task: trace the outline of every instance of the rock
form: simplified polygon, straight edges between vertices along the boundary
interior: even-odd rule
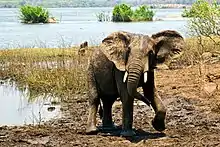
[[[209,52],[204,52],[202,55],[202,59],[205,60],[211,59],[213,54]]]
[[[212,96],[215,92],[217,90],[218,86],[217,84],[213,82],[209,82],[209,83],[204,84],[203,89],[204,91],[207,95]]]
[[[57,20],[53,17],[52,17],[48,19],[48,23],[57,23]]]
[[[25,139],[21,141],[23,141],[26,142],[32,145],[44,145],[48,143],[49,141],[49,137],[44,137],[40,138],[36,138],[35,140],[30,139],[26,140]]]

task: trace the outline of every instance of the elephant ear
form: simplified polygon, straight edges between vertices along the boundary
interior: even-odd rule
[[[107,58],[115,64],[116,68],[120,70],[121,71],[125,71],[126,64],[128,57],[130,49],[129,48],[130,38],[131,38],[129,33],[128,32],[120,31],[119,32],[115,32],[106,37],[102,42],[101,47],[102,52],[106,55]]]
[[[181,53],[183,49],[185,44],[184,41],[183,37],[176,31],[172,30],[167,30],[159,32],[155,34],[154,34],[151,36],[155,43],[155,52],[157,55],[158,58],[159,56],[165,60],[168,58],[174,59],[172,58],[177,57],[181,54]]]

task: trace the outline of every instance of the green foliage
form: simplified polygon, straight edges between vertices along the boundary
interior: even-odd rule
[[[130,22],[131,20],[131,19],[133,12],[131,8],[132,7],[126,4],[118,4],[120,5],[116,5],[113,10],[113,14],[112,19],[114,22]]]
[[[187,15],[191,17],[192,18],[188,21],[188,25],[190,30],[191,35],[196,36],[203,36],[210,37],[213,35],[217,36],[216,35],[220,36],[220,20],[219,22],[220,14],[220,8],[215,1],[212,3],[208,3],[207,1],[203,0],[197,0],[192,6],[192,7],[189,14]]]
[[[49,18],[49,14],[48,10],[44,9],[43,7],[39,6],[38,6],[25,5],[20,7],[20,18],[23,23],[47,23]]]
[[[206,43],[208,42],[212,42],[213,45],[209,51],[213,51],[217,50],[219,51],[220,40],[215,38],[219,38],[220,36],[220,12],[220,8],[215,1],[211,3],[206,2],[208,1],[202,0],[197,0],[192,6],[192,7],[188,13],[184,13],[189,17],[187,26],[188,24],[189,35],[190,35],[196,38],[198,43],[197,42],[197,47],[199,51],[198,57],[202,57],[202,53],[203,53],[208,50]]]
[[[131,6],[130,6],[126,4],[118,4],[120,5],[116,5],[113,10],[113,16],[112,20],[115,22],[122,22],[139,21],[152,21],[155,14],[148,6],[144,5],[139,6],[135,11],[132,11]]]
[[[208,1],[204,0],[197,0],[188,11],[186,8],[185,8],[182,14],[183,17],[206,17],[206,15],[210,13],[219,14],[220,12],[219,6],[218,5],[216,1],[214,1],[214,2],[210,4]]]
[[[151,21],[153,20],[153,16],[156,14],[151,10],[150,9],[149,7],[145,5],[140,5],[142,6],[138,6],[140,7],[136,9],[133,14],[133,20],[136,21]]]

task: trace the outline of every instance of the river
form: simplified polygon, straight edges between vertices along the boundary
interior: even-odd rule
[[[59,23],[55,24],[23,24],[19,22],[19,10],[15,8],[6,9],[5,7],[0,10],[0,49],[17,48],[42,47],[67,47],[77,45],[84,41],[88,41],[90,45],[95,45],[99,43],[105,36],[114,31],[122,30],[127,31],[139,33],[149,34],[155,33],[159,31],[167,29],[171,29],[179,31],[183,36],[187,36],[187,31],[186,27],[187,21],[183,18],[181,16],[182,9],[154,9],[156,14],[154,19],[161,19],[160,21],[146,22],[119,23],[107,22],[97,22],[96,14],[103,11],[107,13],[112,11],[112,8],[49,8],[49,12],[54,16],[59,19]]]

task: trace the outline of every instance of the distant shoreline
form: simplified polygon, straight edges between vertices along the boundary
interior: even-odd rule
[[[151,7],[153,9],[179,9],[191,7],[191,5],[183,4],[145,4]],[[114,7],[114,5],[104,6],[95,5],[87,6],[80,6],[82,5],[77,6],[73,6],[69,5],[69,6],[66,5],[64,6],[50,5],[50,7],[48,7],[44,5],[43,6],[43,7],[48,8],[86,8],[101,7]],[[18,8],[21,6],[14,4],[0,4],[0,8]],[[132,5],[132,7],[136,7],[139,5]]]

